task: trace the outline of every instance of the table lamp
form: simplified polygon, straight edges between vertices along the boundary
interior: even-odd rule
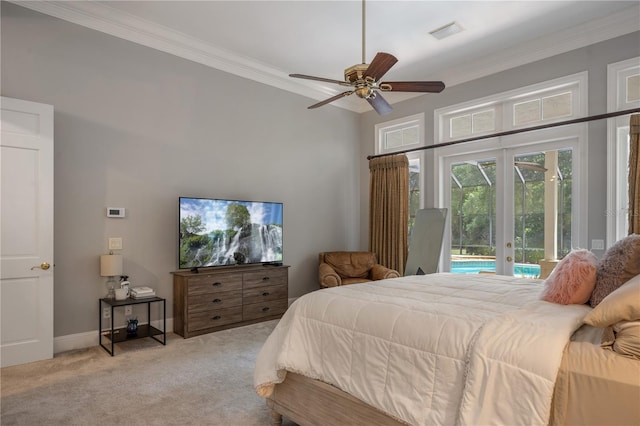
[[[117,255],[110,253],[109,255],[100,255],[100,275],[104,277],[108,277],[106,284],[107,290],[107,294],[105,297],[108,299],[114,299],[115,295],[115,286],[116,282],[114,278],[116,276],[121,276],[123,273],[123,259],[122,255]]]

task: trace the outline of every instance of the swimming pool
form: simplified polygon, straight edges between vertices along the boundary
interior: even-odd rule
[[[451,272],[465,274],[476,274],[482,272],[496,272],[496,264],[495,260],[451,260]],[[533,264],[514,264],[514,275],[519,277],[536,278],[540,276],[540,266]]]

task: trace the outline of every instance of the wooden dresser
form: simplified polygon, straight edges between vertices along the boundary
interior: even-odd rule
[[[202,269],[197,273],[189,271],[173,271],[173,326],[174,332],[186,338],[234,327],[280,318],[288,308],[288,266],[279,266],[247,265]]]

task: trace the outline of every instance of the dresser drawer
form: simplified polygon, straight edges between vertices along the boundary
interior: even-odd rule
[[[245,289],[243,291],[243,303],[246,304],[262,303],[263,302],[282,299],[286,300],[288,297],[288,286],[285,284],[277,284],[275,285],[270,285]]]
[[[204,275],[201,277],[191,277],[188,281],[188,296],[189,298],[203,295],[242,289],[242,273],[226,273],[228,274]]]
[[[264,271],[246,272],[243,278],[243,288],[245,289],[260,287],[267,285],[287,285],[287,269],[265,269]]]
[[[201,312],[189,313],[188,318],[188,328],[189,332],[230,324],[242,321],[243,310],[242,306],[230,307],[232,308],[210,310]]]
[[[208,294],[193,295],[188,297],[188,309],[189,313],[193,313],[207,311],[223,309],[242,305],[242,289],[237,289],[231,291],[219,292]]]
[[[287,299],[277,300],[245,305],[243,306],[242,319],[245,320],[252,320],[282,314],[286,311],[288,303]]]

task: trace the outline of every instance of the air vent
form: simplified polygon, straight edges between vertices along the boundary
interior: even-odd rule
[[[452,22],[434,30],[429,33],[430,34],[437,39],[443,39],[450,36],[463,31],[463,28],[456,22]]]

